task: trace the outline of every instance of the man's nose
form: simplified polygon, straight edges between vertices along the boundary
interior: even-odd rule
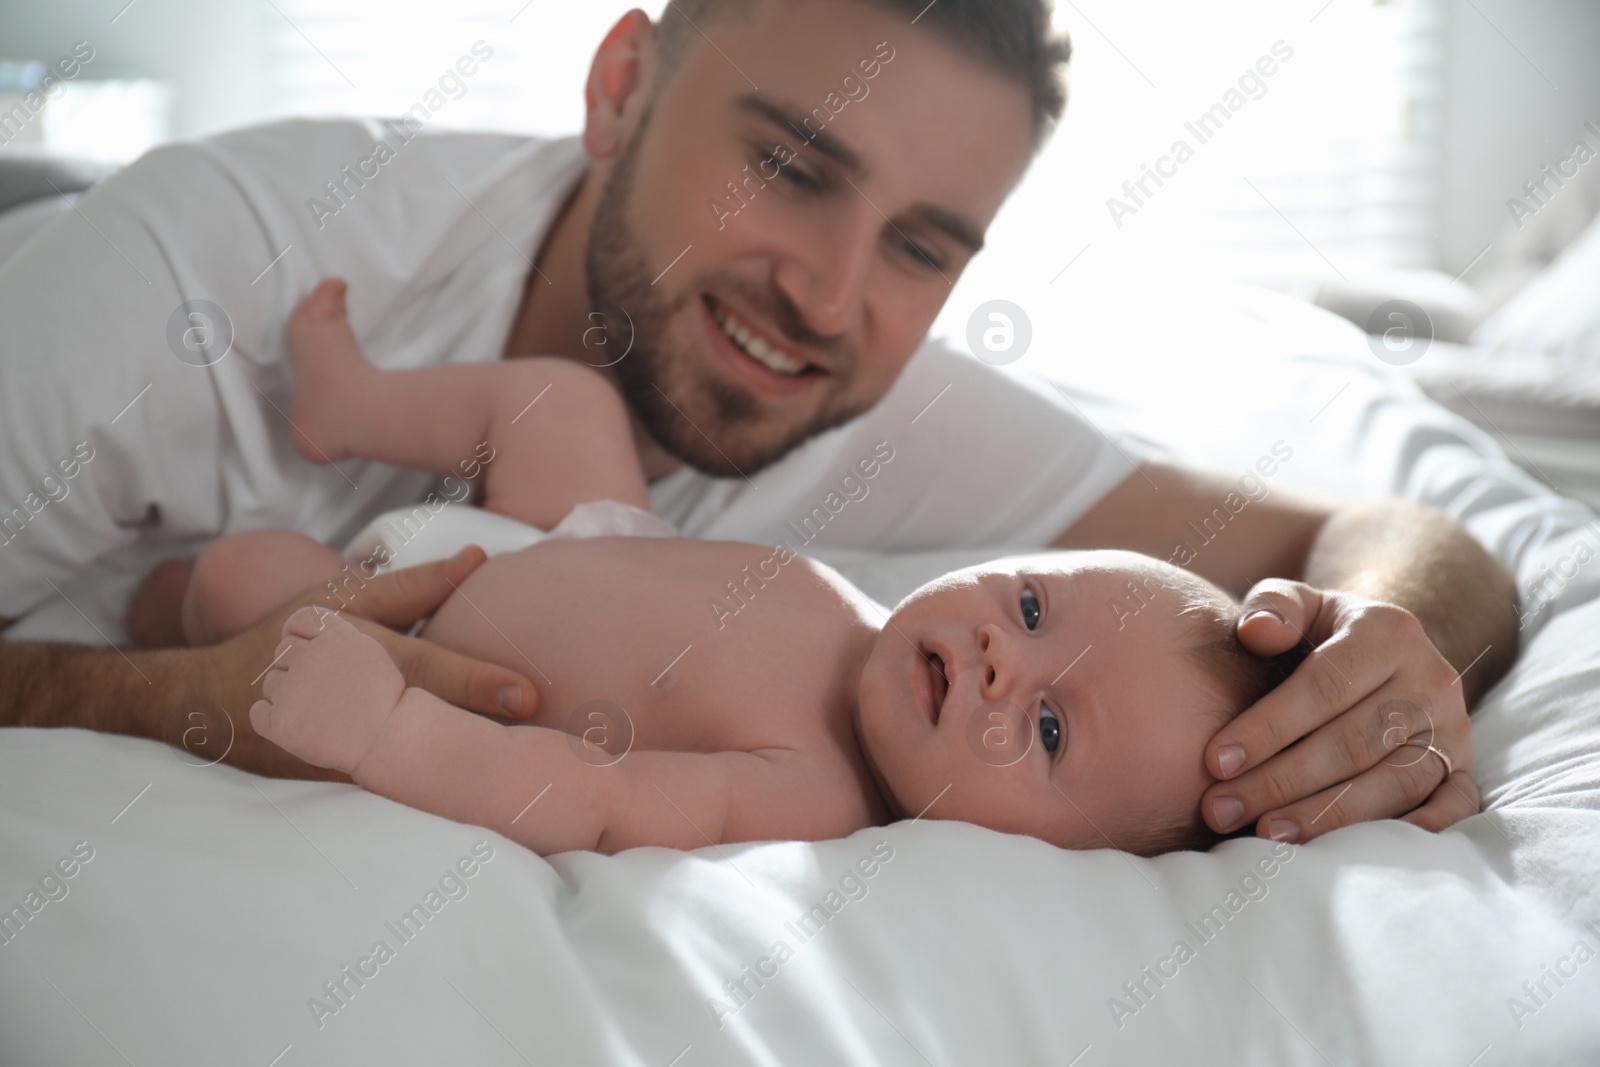
[[[881,221],[864,200],[846,210],[834,225],[817,227],[808,234],[809,240],[803,250],[780,261],[775,281],[803,314],[810,329],[827,338],[846,334],[857,324],[863,304],[867,279],[878,242]]]

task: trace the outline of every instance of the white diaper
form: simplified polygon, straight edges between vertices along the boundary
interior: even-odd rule
[[[426,504],[394,510],[376,518],[350,541],[342,554],[353,563],[368,562],[362,573],[384,572],[451,558],[458,550],[472,543],[481,546],[490,557],[522,549],[548,538],[582,538],[608,536],[673,537],[679,532],[668,522],[644,510],[615,501],[606,500],[577,505],[558,525],[548,532],[475,506],[447,503],[436,512]]]

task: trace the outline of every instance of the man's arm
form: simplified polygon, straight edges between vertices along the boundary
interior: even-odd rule
[[[260,680],[280,641],[284,618],[299,607],[332,599],[325,589],[303,596],[243,634],[223,644],[201,649],[143,651],[41,643],[0,643],[0,726],[81,728],[161,740],[186,749],[196,765],[218,760],[267,776],[348,780],[342,775],[306,764],[254,733],[247,710],[261,695]],[[499,702],[502,691],[513,689],[521,702],[519,717],[533,713],[538,693],[530,681],[503,667],[471,660],[422,640],[403,636],[388,627],[404,628],[432,613],[486,556],[475,547],[451,560],[386,574],[368,582],[345,611],[349,618],[385,646],[410,685],[422,687],[457,705],[490,714],[506,715]]]
[[[1222,781],[1207,793],[1202,811],[1213,828],[1226,832],[1253,819],[1269,837],[1268,824],[1282,819],[1301,842],[1347,823],[1410,813],[1407,820],[1436,829],[1476,812],[1476,786],[1470,781],[1471,738],[1465,709],[1506,672],[1517,652],[1516,589],[1510,575],[1459,525],[1433,510],[1401,501],[1346,507],[1278,491],[1246,497],[1237,482],[1154,462],[1145,465],[1057,542],[1061,548],[1115,547],[1137,550],[1186,566],[1244,599],[1239,635],[1248,648],[1270,656],[1306,639],[1318,650],[1281,687],[1223,728],[1207,748],[1207,767]],[[1448,779],[1424,748],[1393,755],[1407,740],[1432,743],[1450,753],[1460,771]]]
[[[1119,548],[1142,552],[1185,567],[1243,599],[1260,582],[1274,577],[1352,593],[1403,607],[1415,615],[1435,647],[1462,674],[1470,706],[1509,669],[1517,653],[1516,590],[1511,576],[1465,529],[1437,511],[1398,499],[1347,507],[1278,489],[1252,501],[1235,480],[1160,462],[1148,462],[1056,541],[1061,548]]]
[[[1309,586],[1343,591],[1403,607],[1416,617],[1430,640],[1458,674],[1467,707],[1473,707],[1512,666],[1519,651],[1518,595],[1513,577],[1462,526],[1436,510],[1400,499],[1346,508],[1329,517],[1315,541],[1300,580]],[[1283,593],[1262,589],[1263,606],[1270,608]]]

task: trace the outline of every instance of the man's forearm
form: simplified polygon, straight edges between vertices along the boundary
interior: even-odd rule
[[[307,764],[259,737],[251,730],[245,697],[218,697],[218,692],[239,690],[249,696],[249,688],[217,686],[209,650],[125,650],[66,644],[0,642],[0,727],[77,728],[160,740],[185,750],[183,758],[197,766],[223,761],[268,776],[349,781],[344,775]]]
[[[1400,500],[1340,509],[1322,526],[1308,555],[1302,580],[1313,586],[1344,590],[1404,607],[1416,616],[1440,653],[1461,675],[1464,697],[1469,708],[1511,667],[1518,650],[1517,592],[1512,575],[1460,526],[1437,511]]]
[[[43,727],[72,727],[161,739],[167,714],[184,701],[174,699],[173,684],[182,653],[170,651],[127,651],[57,643],[0,643],[0,726]]]

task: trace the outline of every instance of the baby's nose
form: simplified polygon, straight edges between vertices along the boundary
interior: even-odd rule
[[[1008,641],[997,625],[987,623],[979,626],[976,637],[979,654],[978,661],[978,683],[980,691],[986,700],[996,699],[1005,693],[1015,672],[1012,662],[1013,652]]]

